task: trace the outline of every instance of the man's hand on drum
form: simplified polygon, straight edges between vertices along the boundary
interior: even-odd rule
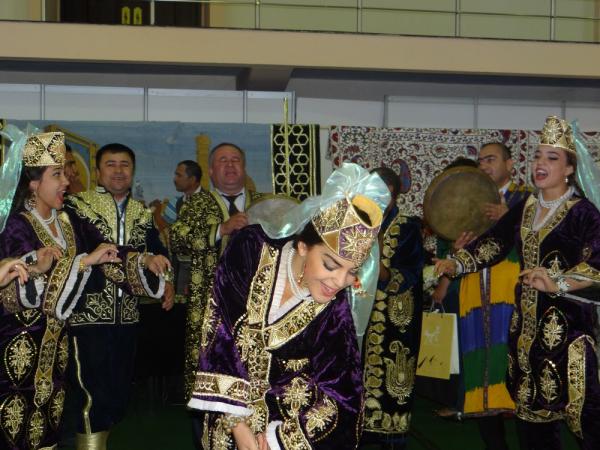
[[[465,231],[461,233],[461,235],[454,241],[453,246],[454,250],[456,251],[461,249],[469,243],[474,239],[476,238],[476,234],[471,231]]]
[[[508,206],[504,202],[499,204],[491,203],[486,203],[484,206],[484,213],[487,218],[494,221],[498,221],[502,216],[508,212]]]

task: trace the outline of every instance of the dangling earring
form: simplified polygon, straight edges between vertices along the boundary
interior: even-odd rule
[[[362,285],[360,280],[357,276],[353,284],[353,288],[356,290],[360,290]]]
[[[304,280],[304,275],[306,264],[307,263],[304,263],[301,271],[298,277],[297,281],[297,285],[300,287],[302,286],[303,278]]]
[[[25,208],[30,211],[34,209],[35,209],[36,203],[36,198],[35,193],[33,193],[26,199],[25,204]]]

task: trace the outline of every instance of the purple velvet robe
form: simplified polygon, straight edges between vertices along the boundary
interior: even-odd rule
[[[340,292],[331,303],[321,305],[308,298],[270,324],[268,319],[279,269],[285,264],[281,257],[282,248],[288,240],[270,240],[259,226],[248,226],[233,237],[217,267],[212,297],[205,312],[198,367],[190,407],[211,412],[205,415],[203,443],[205,449],[225,450],[235,448],[232,436],[224,428],[222,412],[246,417],[254,433],[266,432],[271,450],[279,448],[290,450],[356,448],[360,436],[363,399],[362,376],[355,329],[345,291]]]
[[[91,271],[79,272],[79,262],[84,255],[92,251],[104,240],[96,230],[77,218],[62,212],[57,215],[67,245],[63,249],[63,257],[56,261],[46,275],[47,282],[31,281],[21,288],[16,281],[0,291],[0,354],[4,355],[3,366],[0,377],[0,448],[13,450],[31,448],[49,447],[57,443],[65,393],[64,383],[69,348],[65,321],[73,310],[91,273],[111,267],[105,275],[120,278],[120,287],[131,290],[136,286],[142,286],[142,280],[155,286],[158,282],[145,271],[139,271],[137,264],[130,264],[139,255],[126,248],[120,248],[119,257],[124,261],[120,264],[94,266]],[[19,213],[9,217],[4,231],[0,236],[0,258],[11,257],[24,257],[43,247],[59,245],[30,213]]]
[[[588,300],[580,301],[567,296],[556,298],[519,283],[516,288],[517,304],[510,323],[508,386],[517,407],[517,414],[521,419],[531,422],[550,422],[564,419],[571,430],[581,439],[598,427],[593,425],[600,403],[600,384],[598,378],[598,364],[594,349],[595,345],[594,328],[597,321],[596,313],[597,291],[584,290],[572,293]],[[600,281],[600,213],[590,201],[575,197],[563,204],[538,232],[533,230],[537,201],[535,195],[531,197],[512,208],[495,226],[455,255],[463,266],[465,272],[473,272],[494,264],[503,259],[514,245],[518,249],[521,267],[525,269],[540,266],[546,267],[553,278],[562,274],[592,281],[597,285]]]

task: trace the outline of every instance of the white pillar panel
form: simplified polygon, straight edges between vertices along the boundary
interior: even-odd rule
[[[142,121],[144,116],[144,88],[112,87],[84,86],[69,86],[47,85],[45,89],[45,114],[43,118],[47,120],[107,121]]]
[[[242,123],[244,118],[243,110],[244,104],[243,92],[229,91],[160,89],[148,89],[148,121],[172,121],[218,123]]]
[[[547,102],[540,100],[534,100],[524,101],[516,100],[490,99],[480,98],[478,106],[478,128],[485,128],[508,129],[529,129],[538,130],[542,128],[545,118],[550,115],[562,116],[562,103],[557,101]]]
[[[577,120],[582,131],[600,131],[600,103],[571,103],[567,102],[566,107],[566,118],[568,121]]]
[[[280,123],[284,120],[284,99],[288,98],[288,122],[293,124],[295,116],[295,107],[294,96],[292,92],[274,92],[246,91],[246,109],[247,113],[246,118],[246,123],[261,123],[265,124]]]
[[[473,128],[476,124],[475,120],[474,99],[469,97],[445,98],[391,96],[386,98],[387,118],[386,126],[391,127],[449,128]]]
[[[383,102],[377,101],[344,100],[332,99],[303,98],[298,98],[296,111],[297,115],[296,119],[296,123],[302,123],[307,124],[311,123],[318,124],[322,126],[341,125],[376,126],[382,126],[383,122]]]
[[[41,118],[41,86],[37,84],[0,84],[0,118],[7,119],[30,120],[36,120]]]
[[[327,155],[329,144],[330,132],[329,128],[320,128],[319,144],[320,146],[320,176],[321,190],[325,185],[326,181],[333,171],[333,162],[329,159],[327,159]]]

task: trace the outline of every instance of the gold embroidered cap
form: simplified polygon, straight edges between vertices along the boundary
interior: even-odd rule
[[[383,217],[381,209],[374,201],[361,194],[355,196],[350,200],[346,198],[339,200],[328,207],[318,212],[312,219],[312,223],[326,245],[342,258],[356,262],[359,267],[369,255],[372,245],[376,241]],[[371,223],[365,223],[357,213],[356,207],[368,215]]]
[[[24,166],[29,167],[63,166],[65,162],[65,135],[61,132],[48,132],[46,133],[38,133],[28,137],[24,147],[23,156]]]
[[[576,154],[576,149],[571,126],[567,121],[554,116],[549,116],[546,120],[540,138],[540,145],[547,145],[560,148],[562,149]]]

